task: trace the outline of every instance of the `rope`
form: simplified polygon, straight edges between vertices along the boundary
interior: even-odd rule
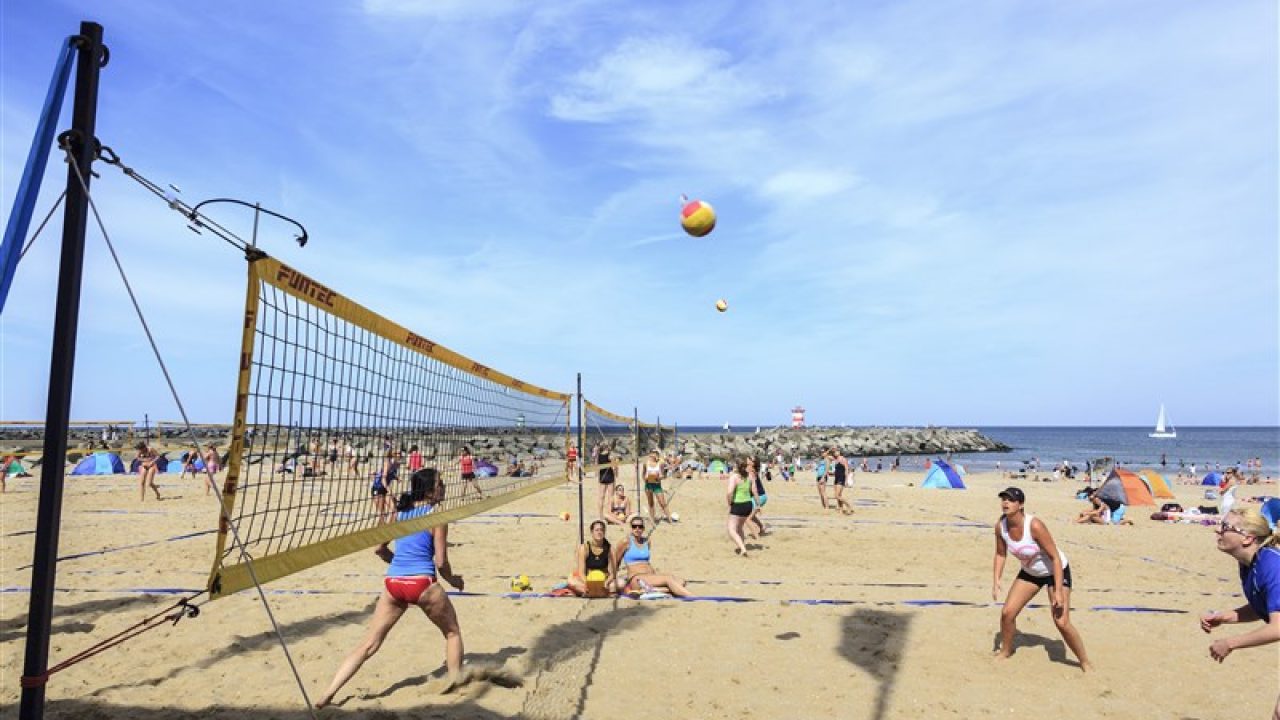
[[[176,403],[189,436],[194,443],[198,441],[191,423],[136,297],[96,206],[77,161],[69,146],[64,147],[68,160],[87,199],[92,213],[105,241],[170,391]],[[293,660],[286,641],[254,571],[252,562],[241,539],[236,525],[221,493],[215,493],[223,519],[231,531],[259,595],[260,600],[280,644],[310,715],[315,718],[315,711],[299,672]],[[212,471],[206,466],[206,472],[209,482],[213,482]],[[120,163],[117,155],[111,152],[116,164]]]
[[[199,614],[199,606],[191,604],[191,600],[205,593],[202,591],[190,597],[183,599],[159,612],[112,636],[64,660],[36,676],[22,676],[20,682],[22,688],[26,689],[44,686],[52,675],[99,654],[145,632],[159,627],[165,623],[175,625],[184,617],[196,618]]]
[[[19,260],[23,259],[55,212],[66,197],[65,189],[55,202],[26,245],[20,253]]]

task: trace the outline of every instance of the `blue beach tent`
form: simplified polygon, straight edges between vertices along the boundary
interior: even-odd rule
[[[74,475],[98,475],[125,474],[125,465],[117,454],[105,452],[97,452],[81,460],[69,474]]]
[[[959,473],[947,462],[940,460],[935,460],[932,467],[920,487],[927,488],[952,489],[967,489]]]
[[[1204,476],[1201,485],[1204,486],[1219,486],[1223,478],[1222,474],[1218,472],[1210,472]]]
[[[1280,498],[1273,497],[1265,501],[1262,505],[1260,511],[1274,530],[1278,523],[1280,523]]]

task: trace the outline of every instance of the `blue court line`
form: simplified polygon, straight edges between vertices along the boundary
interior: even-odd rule
[[[108,554],[125,550],[150,546],[162,543],[178,541],[215,533],[217,529],[210,529],[164,539],[105,549],[57,557],[57,563],[91,556]],[[29,569],[33,566],[29,564],[15,569],[20,570]]]
[[[893,600],[887,601],[840,599],[820,599],[785,599],[778,602],[789,605],[822,606],[866,605],[884,606],[903,605],[914,607],[954,606],[979,608],[1001,607],[1003,603],[975,603],[938,599]],[[86,589],[72,588],[55,588],[56,592],[71,593],[75,592],[115,594],[169,595],[201,593],[204,588],[123,588],[119,589],[101,588]],[[572,595],[557,596],[546,593],[486,593],[454,590],[447,593],[452,597],[494,597],[504,599],[559,599],[563,598],[582,599]],[[1189,610],[1135,606],[1114,606],[1101,605],[1076,609],[1103,612],[1145,613],[1158,614],[1189,614]],[[376,595],[381,591],[336,591],[305,589],[264,589],[265,594],[280,595]],[[774,602],[768,599],[727,596],[698,596],[687,598],[673,597],[669,598],[686,602],[746,603],[765,602]],[[13,586],[0,588],[0,594],[18,594],[31,592],[29,587]],[[1026,608],[1043,608],[1049,606],[1041,604],[1028,604]],[[615,599],[636,599],[624,596]]]

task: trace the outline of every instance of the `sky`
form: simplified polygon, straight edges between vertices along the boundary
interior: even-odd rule
[[[600,407],[683,425],[783,425],[801,404],[811,425],[1151,425],[1162,402],[1176,426],[1280,424],[1280,190],[1277,7],[1270,0],[1069,2],[670,2],[393,0],[169,3],[151,0],[47,1],[0,4],[0,211],[7,221],[61,41],[87,19],[102,23],[112,56],[102,73],[97,135],[131,167],[194,202],[224,196],[257,203],[303,222],[311,242],[299,249],[286,225],[263,223],[258,241],[269,253],[399,324],[480,362],[542,387],[571,392],[581,372],[584,394]],[[189,232],[180,216],[111,166],[99,166],[92,194],[192,420],[227,423],[233,410],[245,274],[243,256],[218,240]],[[179,415],[99,232],[90,224],[71,416],[78,419],[177,419]],[[44,419],[61,227],[60,212],[21,263],[0,323],[0,420]],[[707,200],[719,214],[715,232],[697,240],[679,228],[680,196]],[[52,157],[36,209],[38,220],[65,185],[65,164]],[[226,204],[208,214],[248,238],[252,215]],[[68,96],[59,129],[71,125]]]

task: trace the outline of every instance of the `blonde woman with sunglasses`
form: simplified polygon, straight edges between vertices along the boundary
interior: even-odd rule
[[[1237,561],[1246,603],[1233,610],[1208,613],[1200,618],[1200,628],[1209,634],[1220,625],[1261,621],[1265,624],[1246,633],[1218,639],[1209,646],[1209,657],[1221,663],[1236,649],[1260,646],[1280,642],[1280,533],[1273,529],[1257,507],[1246,507],[1228,512],[1215,530],[1218,550],[1233,557]],[[1273,712],[1273,720],[1280,720],[1280,696]]]

